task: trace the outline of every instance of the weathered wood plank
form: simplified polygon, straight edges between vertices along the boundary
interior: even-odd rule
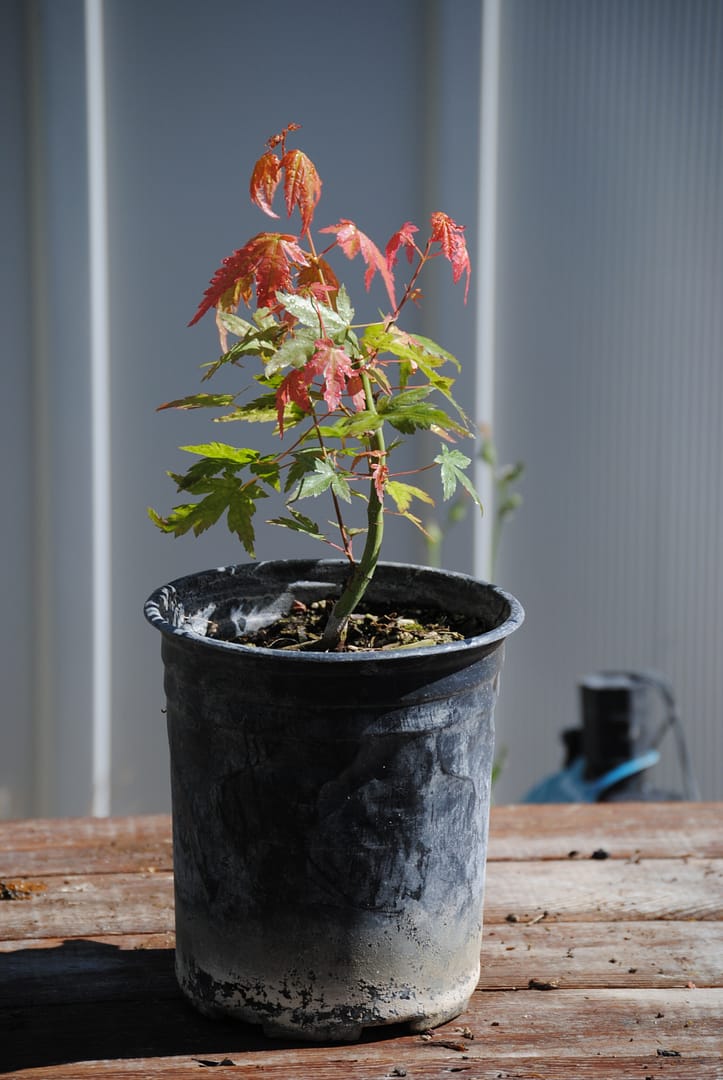
[[[3,822],[0,826],[0,878],[55,874],[128,873],[149,868],[170,870],[172,866],[172,852],[170,818],[166,815],[147,815],[137,817],[42,819]]]
[[[204,1066],[211,1069],[208,1080],[234,1080],[251,1075],[268,1080],[392,1080],[405,1075],[410,1080],[560,1080],[660,1080],[722,1080],[719,1054],[667,1058],[629,1057],[618,1061],[608,1056],[561,1058],[551,1054],[544,1059],[495,1055],[488,1060],[473,1062],[462,1060],[456,1066],[446,1062],[416,1061],[408,1068],[399,1064],[393,1055],[384,1063],[330,1058],[305,1064],[302,1071],[290,1070],[284,1059],[271,1055],[260,1065],[247,1065],[234,1059],[232,1066],[223,1067],[223,1062],[232,1060],[226,1055],[215,1054],[208,1057],[157,1057],[134,1061],[103,1061],[57,1066],[48,1071],[32,1069],[12,1073],[16,1080],[86,1080],[97,1077],[112,1077],[118,1080],[153,1080],[157,1077],[204,1080]]]
[[[721,803],[636,803],[601,804],[517,805],[494,807],[491,812],[489,859],[564,859],[570,851],[578,851],[584,858],[599,848],[605,850],[614,858],[630,858],[641,854],[646,858],[696,857],[701,858],[723,858],[723,812]]]
[[[51,842],[54,847],[74,849],[103,842],[115,841],[120,844],[141,844],[150,839],[165,838],[170,835],[170,816],[165,814],[150,814],[109,817],[30,818],[4,821],[0,830],[0,852],[39,849],[45,851]]]
[[[720,987],[723,976],[723,922],[682,922],[550,923],[545,920],[534,924],[496,924],[485,929],[482,947],[480,989],[526,988],[531,980],[541,985],[552,984],[560,988],[623,988],[686,987],[691,983],[698,987]]]
[[[515,919],[524,922],[544,917],[549,921],[605,921],[657,919],[723,920],[723,860],[660,859],[636,862],[584,860],[491,863],[488,867],[485,918],[488,924]],[[163,933],[173,930],[173,899],[172,874],[168,871],[139,874],[110,874],[38,877],[31,879],[13,879],[19,893],[27,892],[27,899],[0,901],[0,937],[9,938],[83,937],[106,934]]]
[[[720,803],[623,803],[615,804],[567,804],[556,806],[502,806],[491,809],[489,860],[566,859],[572,850],[584,858],[601,848],[615,858],[630,858],[640,854],[647,858],[694,857],[723,857],[723,821]],[[164,814],[121,818],[35,819],[5,822],[0,827],[0,877],[58,873],[128,872],[150,866],[165,870],[171,868],[171,843],[170,818]]]
[[[482,949],[480,988],[485,990],[526,989],[531,979],[538,985],[551,984],[561,989],[660,987],[713,987],[721,983],[723,950],[723,924],[710,922],[601,924],[545,923],[495,926],[485,931]],[[173,971],[173,934],[157,934],[5,942],[0,945],[0,1007],[68,1004],[126,999],[131,995],[152,1000],[179,996]]]
[[[699,1071],[687,1075],[699,1077],[716,1074],[702,1071],[721,1059],[722,1040],[723,990],[575,991],[501,993],[477,992],[467,1013],[428,1038],[394,1032],[390,1034],[369,1033],[363,1042],[347,1046],[322,1047],[267,1042],[250,1028],[205,1020],[178,1002],[159,1002],[154,1010],[135,1002],[15,1011],[10,1024],[0,1027],[6,1070],[28,1070],[20,1076],[42,1075],[47,1080],[72,1076],[103,1075],[101,1064],[114,1066],[105,1075],[126,1076],[198,1073],[204,1061],[230,1061],[228,1076],[251,1071],[254,1076],[298,1078],[365,1076],[388,1077],[398,1076],[448,1078],[453,1071],[472,1078],[507,1073],[512,1076],[561,1075],[539,1069],[568,1064],[568,1075],[588,1076],[606,1080],[619,1076],[683,1076],[680,1065],[694,1065]],[[223,1066],[217,1065],[212,1076],[224,1076]],[[584,1065],[588,1071],[571,1072]]]
[[[174,973],[174,935],[169,933],[85,938],[0,942],[0,1007],[39,1006],[120,1000],[127,1000],[130,995],[151,1004],[160,997],[178,998],[179,992]]]
[[[723,859],[683,859],[632,860],[569,860],[564,861],[494,862],[488,863],[485,908],[487,922],[499,922],[511,917],[524,921],[543,916],[550,919],[598,921],[657,919],[723,919]]]
[[[19,887],[32,886],[33,890],[27,899],[0,902],[0,939],[63,937],[68,938],[110,934],[167,933],[173,929],[173,880],[171,871],[161,871],[157,873],[133,874],[109,874],[41,877],[18,881]]]
[[[87,1077],[170,1077],[247,1075],[278,1080],[390,1079],[405,1073],[412,1080],[448,1080],[453,1071],[470,1080],[644,1080],[645,1076],[687,1080],[723,1079],[723,834],[720,804],[618,804],[551,807],[502,807],[493,809],[481,981],[468,1013],[427,1040],[398,1032],[370,1033],[362,1043],[347,1047],[309,1047],[267,1042],[251,1027],[207,1021],[189,1009],[179,993],[172,971],[172,887],[169,819],[163,815],[142,818],[4,823],[0,828],[0,878],[14,885],[0,894],[25,898],[0,901],[0,1061],[0,1073],[13,1071],[18,1080],[83,1080]],[[609,853],[606,860],[589,858],[599,848]]]

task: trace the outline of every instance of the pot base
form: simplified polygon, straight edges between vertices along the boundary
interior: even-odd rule
[[[290,1000],[283,1004],[264,988],[262,1000],[253,1000],[246,990],[225,982],[218,982],[197,969],[191,980],[178,969],[177,978],[184,995],[201,1014],[213,1019],[231,1020],[260,1026],[266,1038],[319,1043],[359,1042],[365,1029],[393,1026],[405,1027],[410,1033],[422,1033],[452,1020],[465,1010],[477,984],[478,976],[474,976],[462,993],[451,993],[447,990],[434,995],[426,1002],[420,1001],[418,992],[407,989],[386,990],[368,987],[368,1001],[352,1005],[331,1003],[335,991],[316,984],[312,1000],[309,995],[294,1001],[294,996],[286,988],[283,995]]]

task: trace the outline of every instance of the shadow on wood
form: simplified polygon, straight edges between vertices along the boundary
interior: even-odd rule
[[[0,954],[0,1073],[88,1061],[193,1055],[202,1058],[261,1050],[288,1049],[294,1044],[268,1040],[253,1025],[205,1019],[186,1003],[175,981],[172,948],[124,948],[106,941],[71,939],[50,947],[20,948]],[[371,1035],[372,1039],[392,1038],[399,1033],[394,1027]]]

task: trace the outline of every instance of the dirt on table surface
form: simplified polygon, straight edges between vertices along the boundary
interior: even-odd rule
[[[349,652],[417,648],[464,640],[484,631],[469,616],[413,607],[402,611],[361,609],[351,616],[344,651]],[[210,628],[209,635],[218,639],[256,647],[284,650],[316,651],[334,600],[326,599],[306,604],[296,601],[290,611],[272,624],[249,635],[238,636],[227,623],[222,627]]]

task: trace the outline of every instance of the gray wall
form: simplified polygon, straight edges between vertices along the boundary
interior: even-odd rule
[[[169,0],[36,0],[26,3],[3,0],[3,145],[12,146],[1,204],[10,244],[3,244],[3,296],[8,308],[3,365],[12,390],[3,400],[2,435],[13,498],[4,594],[15,621],[4,620],[2,649],[4,705],[0,762],[0,814],[155,811],[169,805],[159,636],[142,622],[142,601],[155,586],[187,571],[246,558],[227,531],[174,541],[154,531],[145,508],[171,506],[176,492],[164,473],[184,463],[177,447],[209,438],[206,416],[155,414],[157,403],[198,389],[201,364],[218,355],[214,322],[185,328],[221,258],[265,226],[247,196],[249,171],[270,136],[292,120],[303,124],[303,146],[318,166],[326,187],[318,223],[351,217],[381,245],[404,220],[420,220],[441,206],[469,224],[474,243],[481,9],[477,1],[449,5],[405,0],[341,6],[333,0],[273,5]],[[91,264],[88,205],[92,195],[87,145],[95,137],[85,109],[95,90],[86,56],[87,13],[103,16],[106,257]],[[92,343],[91,287],[107,274],[108,426],[93,430],[92,407],[104,360]],[[444,332],[447,345],[470,357],[474,340],[474,308],[453,291],[461,327],[443,327],[432,309],[424,328]],[[425,549],[412,528],[392,528],[387,557],[423,561]],[[289,553],[287,533],[262,528],[256,551],[266,558]],[[441,129],[446,150],[469,167],[465,185],[440,162]],[[93,465],[108,455],[106,486],[94,489]],[[99,571],[108,610],[97,616]],[[471,567],[470,545],[456,540],[460,559]],[[344,278],[354,288],[362,274],[350,264]],[[107,556],[110,581],[101,578]],[[473,364],[464,378],[474,386]],[[326,553],[310,542],[307,553]]]
[[[27,224],[29,219],[28,164],[25,152],[27,121],[24,93],[27,60],[23,48],[23,14],[21,4],[5,4],[2,10],[2,31],[0,35],[0,134],[3,146],[12,151],[0,153],[0,235],[2,239],[0,262],[0,291],[3,328],[2,364],[3,392],[0,396],[0,436],[5,475],[4,492],[2,559],[0,563],[0,594],[3,600],[0,664],[2,695],[2,721],[0,725],[0,818],[31,810],[32,800],[28,787],[33,765],[31,686],[31,658],[32,620],[27,598],[31,590],[32,560],[28,549],[31,543],[32,441],[32,373],[28,358],[27,342],[31,308],[28,292],[30,258]]]
[[[723,6],[716,0],[586,0],[504,0],[501,39],[497,381],[496,422],[504,456],[525,459],[524,506],[505,538],[499,574],[524,599],[528,624],[510,648],[501,708],[501,740],[511,748],[510,766],[499,788],[500,799],[517,799],[538,776],[557,767],[562,756],[554,733],[577,720],[576,680],[587,672],[613,668],[652,668],[667,674],[675,689],[704,794],[723,796],[723,686],[719,664],[723,649],[723,499],[721,489],[723,440]],[[680,786],[674,757],[660,778],[669,787]]]
[[[4,493],[0,816],[166,809],[168,796],[159,642],[140,616],[143,599],[158,584],[184,572],[241,558],[229,533],[175,541],[154,532],[145,507],[168,507],[175,492],[163,473],[183,462],[177,446],[207,438],[205,417],[154,413],[156,403],[197,388],[200,364],[215,354],[214,326],[185,327],[218,260],[262,226],[245,195],[248,171],[269,135],[295,119],[326,183],[323,217],[350,216],[381,242],[403,221],[442,207],[467,224],[476,277],[467,309],[445,279],[434,282],[423,328],[466,360],[460,397],[493,425],[502,461],[525,459],[524,506],[505,531],[497,578],[524,601],[527,624],[510,644],[498,714],[499,742],[509,751],[497,798],[512,801],[561,761],[557,732],[577,720],[576,681],[581,674],[610,667],[655,667],[674,682],[704,796],[723,797],[721,726],[721,463],[723,224],[723,4],[711,0],[397,0],[353,5],[324,0],[273,5],[181,0],[1,0],[0,186]],[[91,256],[89,142],[85,20],[88,13],[103,16],[103,114],[107,253]],[[446,566],[484,572],[483,537],[470,520],[448,532],[441,555]],[[498,98],[496,139],[480,144],[480,82]],[[498,30],[499,85],[481,65],[483,19]],[[107,369],[93,336],[92,310],[107,283]],[[389,558],[426,558],[415,533],[394,530]],[[92,400],[107,373],[109,424],[92,425]],[[269,529],[258,544],[264,557],[288,552],[288,537]],[[495,213],[481,220],[478,199],[497,181]],[[495,252],[491,277],[480,274],[480,251]],[[674,787],[677,763],[669,759],[661,779]],[[494,381],[494,402],[479,393]]]

